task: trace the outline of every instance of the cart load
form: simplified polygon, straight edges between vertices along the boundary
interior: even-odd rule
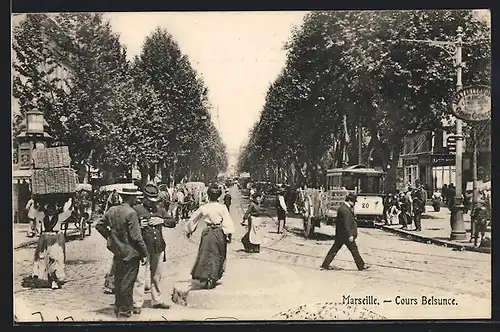
[[[85,235],[85,231],[90,228],[89,222],[91,206],[91,201],[84,199],[82,195],[78,195],[77,192],[82,187],[78,182],[78,177],[75,170],[70,167],[71,161],[68,146],[58,146],[60,147],[43,148],[34,150],[33,155],[32,192],[38,205],[42,208],[41,213],[45,213],[45,209],[50,206],[54,206],[57,211],[64,211],[68,212],[66,217],[59,220],[61,229],[63,229],[65,236],[70,223],[74,223],[76,228],[80,233],[82,240]]]
[[[70,194],[76,192],[78,182],[78,178],[76,173],[70,166],[71,161],[67,147],[56,147],[54,148],[50,148],[36,149],[34,153],[34,169],[32,175],[32,191],[34,195],[66,194]]]

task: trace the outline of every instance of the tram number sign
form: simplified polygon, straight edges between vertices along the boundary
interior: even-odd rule
[[[362,203],[361,206],[363,209],[368,209],[369,207],[369,203]]]
[[[457,91],[452,104],[452,113],[458,118],[467,121],[481,121],[490,119],[491,115],[491,91],[489,87],[481,86],[469,87]]]

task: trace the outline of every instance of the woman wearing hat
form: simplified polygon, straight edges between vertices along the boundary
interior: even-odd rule
[[[201,234],[201,240],[197,257],[191,273],[193,279],[204,283],[206,289],[210,289],[214,288],[216,283],[222,276],[224,272],[227,249],[227,243],[231,241],[231,237],[235,230],[234,225],[226,206],[217,201],[223,192],[216,186],[212,186],[206,191],[210,202],[199,207],[193,214],[186,225],[185,234],[189,238],[196,229],[201,219],[206,223],[206,227]]]

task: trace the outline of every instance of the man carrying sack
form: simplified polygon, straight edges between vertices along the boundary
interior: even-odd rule
[[[153,183],[147,183],[144,188],[144,198],[143,203],[134,207],[138,215],[141,226],[142,236],[146,244],[148,255],[151,285],[152,308],[167,309],[171,307],[164,303],[162,299],[161,283],[162,275],[162,267],[160,260],[163,252],[163,261],[167,260],[165,255],[166,244],[163,237],[162,230],[163,225],[171,220],[166,211],[160,202],[159,191],[157,186]],[[133,313],[139,314],[144,303],[146,279],[148,276],[147,265],[140,265],[139,272],[134,287],[134,291],[133,295],[134,301],[134,306]]]

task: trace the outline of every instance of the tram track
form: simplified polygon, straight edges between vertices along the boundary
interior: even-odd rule
[[[409,251],[397,250],[373,247],[369,246],[362,246],[364,248],[380,252],[388,252],[399,255],[399,257],[385,257],[379,254],[367,253],[363,254],[367,256],[383,262],[374,262],[370,265],[397,270],[420,273],[428,275],[440,275],[445,277],[449,275],[447,269],[441,270],[401,266],[402,262],[411,264],[428,265],[439,261],[440,267],[445,267],[467,269],[473,269],[473,266],[458,264],[450,264],[442,261],[445,259],[450,259],[464,261],[476,262],[479,260],[462,257],[455,257],[442,255],[422,253],[417,253]],[[298,243],[293,241],[288,241],[294,237],[289,237],[287,233],[290,233],[290,229],[285,226],[285,234],[281,237],[273,242],[265,246],[261,246],[262,249],[274,252],[300,257],[307,257],[317,259],[322,259],[324,255],[319,255],[300,252],[287,249],[276,248],[277,245],[282,244],[296,246],[311,249],[317,248],[317,244]],[[401,255],[412,255],[418,257],[430,257],[433,261],[429,262],[422,260],[400,257]],[[379,236],[367,232],[363,232],[363,236],[366,235],[382,240],[383,235]],[[490,282],[490,279],[477,276],[477,280],[486,282]],[[302,267],[312,268],[316,269],[316,266],[305,265]],[[277,220],[271,216],[267,215],[272,221],[277,222]],[[240,208],[244,212],[244,206],[240,201]],[[349,262],[351,260],[346,260],[337,259],[338,261]],[[480,262],[489,263],[488,261],[480,260]],[[384,264],[385,261],[389,261],[391,264]],[[300,264],[291,264],[295,266]],[[266,237],[264,234],[262,237]]]

